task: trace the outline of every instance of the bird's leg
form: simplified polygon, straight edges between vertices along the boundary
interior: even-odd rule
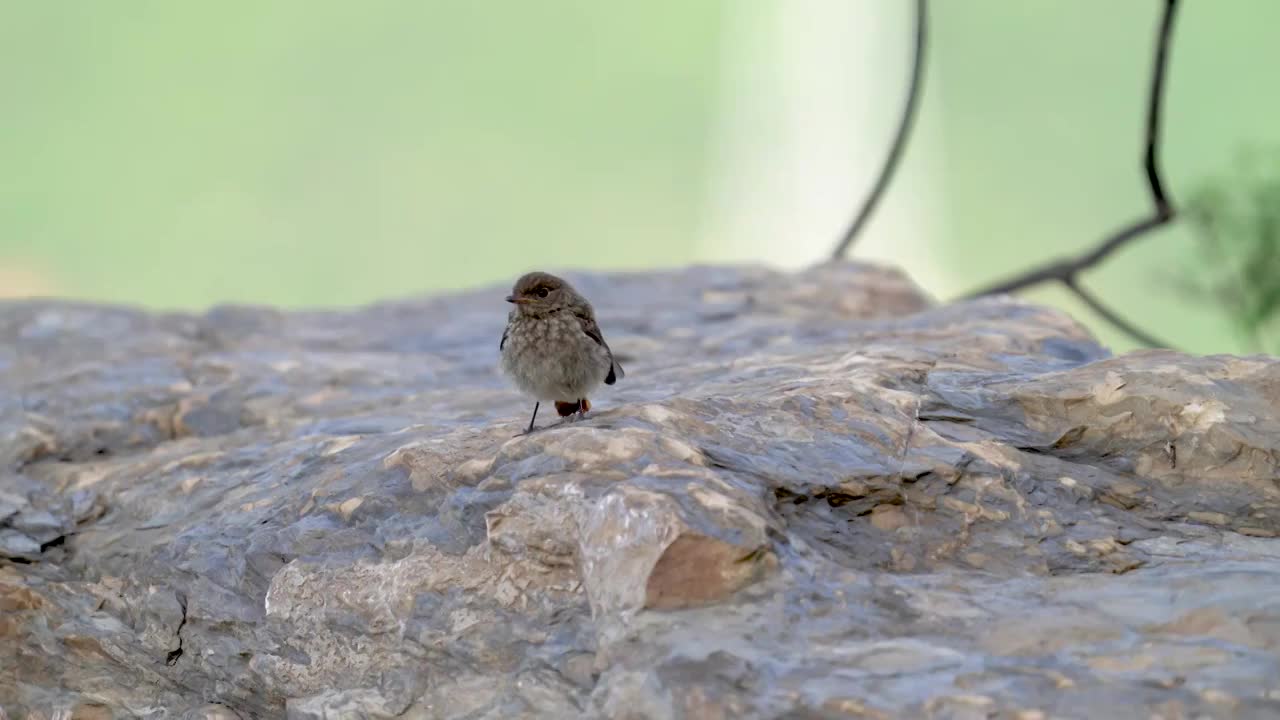
[[[536,401],[534,410],[530,420],[529,426],[525,432],[525,434],[531,433],[534,429],[534,425],[540,404],[540,401]]]
[[[590,409],[590,404],[587,398],[582,398],[580,401],[580,405],[578,415],[579,419],[583,418]]]

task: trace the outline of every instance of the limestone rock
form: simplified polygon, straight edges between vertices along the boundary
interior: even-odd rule
[[[1145,352],[1113,357],[1064,314],[1007,298],[936,307],[896,271],[832,263],[793,275],[740,267],[572,277],[594,304],[628,378],[594,398],[591,416],[516,438],[530,409],[497,372],[497,343],[506,314],[500,287],[334,313],[235,307],[190,315],[48,301],[0,303],[0,707],[8,717],[287,718],[858,718],[1277,717],[1280,705],[1280,359]]]

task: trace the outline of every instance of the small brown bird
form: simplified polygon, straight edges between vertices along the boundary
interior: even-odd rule
[[[564,280],[545,272],[531,272],[519,278],[506,300],[516,306],[511,311],[500,344],[502,367],[521,391],[534,397],[535,407],[526,433],[532,432],[540,403],[544,401],[554,402],[558,414],[565,418],[577,413],[580,417],[590,410],[588,395],[602,383],[612,385],[625,376],[623,368],[616,362],[596,322],[593,309],[589,302]]]

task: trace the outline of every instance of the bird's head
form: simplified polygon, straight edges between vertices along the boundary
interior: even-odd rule
[[[520,314],[531,316],[544,315],[551,312],[572,306],[581,300],[575,290],[564,280],[545,272],[531,272],[520,277],[513,286],[511,295],[506,297],[507,302],[513,303]]]

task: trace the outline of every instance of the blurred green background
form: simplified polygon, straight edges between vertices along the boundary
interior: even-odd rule
[[[907,72],[911,16],[905,0],[418,1],[34,2],[0,1],[0,296],[57,295],[181,309],[231,302],[334,306],[507,280],[530,267],[644,268],[693,262],[754,260],[793,267],[817,261],[839,235],[879,164],[897,117]],[[897,183],[854,256],[899,263],[937,297],[947,298],[1053,256],[1077,251],[1149,210],[1140,167],[1142,115],[1160,1],[965,0],[933,3],[933,40],[919,127]],[[1262,0],[1184,1],[1174,40],[1164,148],[1166,178],[1176,202],[1249,148],[1280,144],[1280,95],[1272,91],[1271,68],[1280,67],[1280,4]],[[1188,351],[1241,351],[1220,311],[1177,290],[1169,278],[1195,256],[1191,233],[1182,225],[1146,239],[1085,278],[1089,286],[1129,318]],[[1054,288],[1028,296],[1067,307],[1119,351],[1133,346]]]

